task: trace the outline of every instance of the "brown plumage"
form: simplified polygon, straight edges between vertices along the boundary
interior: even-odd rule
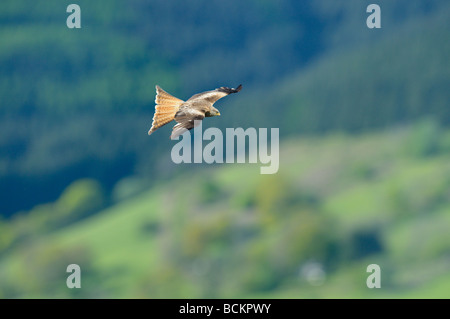
[[[187,130],[194,128],[199,122],[195,123],[194,120],[202,120],[206,117],[218,116],[221,113],[212,105],[219,99],[232,93],[236,93],[240,91],[243,85],[240,85],[236,88],[221,87],[214,90],[196,94],[186,101],[183,101],[169,94],[157,85],[156,87],[155,112],[153,119],[152,126],[148,133],[150,135],[157,129],[174,120],[178,123],[173,128],[171,139],[176,138]]]

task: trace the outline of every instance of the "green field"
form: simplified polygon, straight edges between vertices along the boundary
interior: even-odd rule
[[[173,180],[161,182],[149,189],[135,186],[141,182],[135,178],[120,182],[114,191],[118,202],[98,212],[92,204],[96,201],[93,190],[82,195],[88,182],[94,190],[96,183],[86,180],[78,181],[64,192],[57,202],[25,212],[10,221],[1,224],[3,249],[0,256],[0,296],[5,298],[44,297],[188,298],[256,297],[267,298],[450,298],[450,236],[448,230],[450,226],[450,131],[441,130],[430,120],[412,126],[357,136],[340,135],[290,138],[280,145],[280,172],[276,175],[259,175],[259,164],[222,165],[218,164],[195,167]],[[70,290],[66,286],[66,266],[72,263],[79,264],[82,270],[82,288]],[[366,284],[366,266],[373,263],[379,264],[382,271],[382,289],[367,289]],[[302,271],[307,264],[318,265],[324,273],[319,281],[310,280]],[[62,200],[65,208],[72,206],[71,212],[60,209]]]

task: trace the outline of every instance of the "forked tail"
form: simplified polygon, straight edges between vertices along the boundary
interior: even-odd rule
[[[154,115],[151,129],[148,131],[148,135],[151,135],[154,131],[173,120],[180,106],[180,105],[185,102],[173,96],[166,92],[161,88],[157,84],[156,89],[157,94],[155,100],[155,113]]]

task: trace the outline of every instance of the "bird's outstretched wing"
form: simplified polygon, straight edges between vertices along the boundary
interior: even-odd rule
[[[173,128],[172,133],[170,138],[173,139],[177,138],[179,136],[188,130],[198,126],[204,118],[205,117],[202,113],[194,116],[188,116],[181,118],[176,118],[177,123]]]
[[[239,92],[242,88],[242,85],[240,85],[236,88],[221,87],[214,90],[204,92],[193,95],[188,101],[199,100],[203,100],[211,103],[212,104],[214,103],[221,98],[226,96],[230,94]]]

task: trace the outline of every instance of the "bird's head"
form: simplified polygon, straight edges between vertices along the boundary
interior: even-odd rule
[[[206,112],[205,115],[207,117],[220,116],[220,114],[219,110],[213,107],[211,107],[210,111]]]

